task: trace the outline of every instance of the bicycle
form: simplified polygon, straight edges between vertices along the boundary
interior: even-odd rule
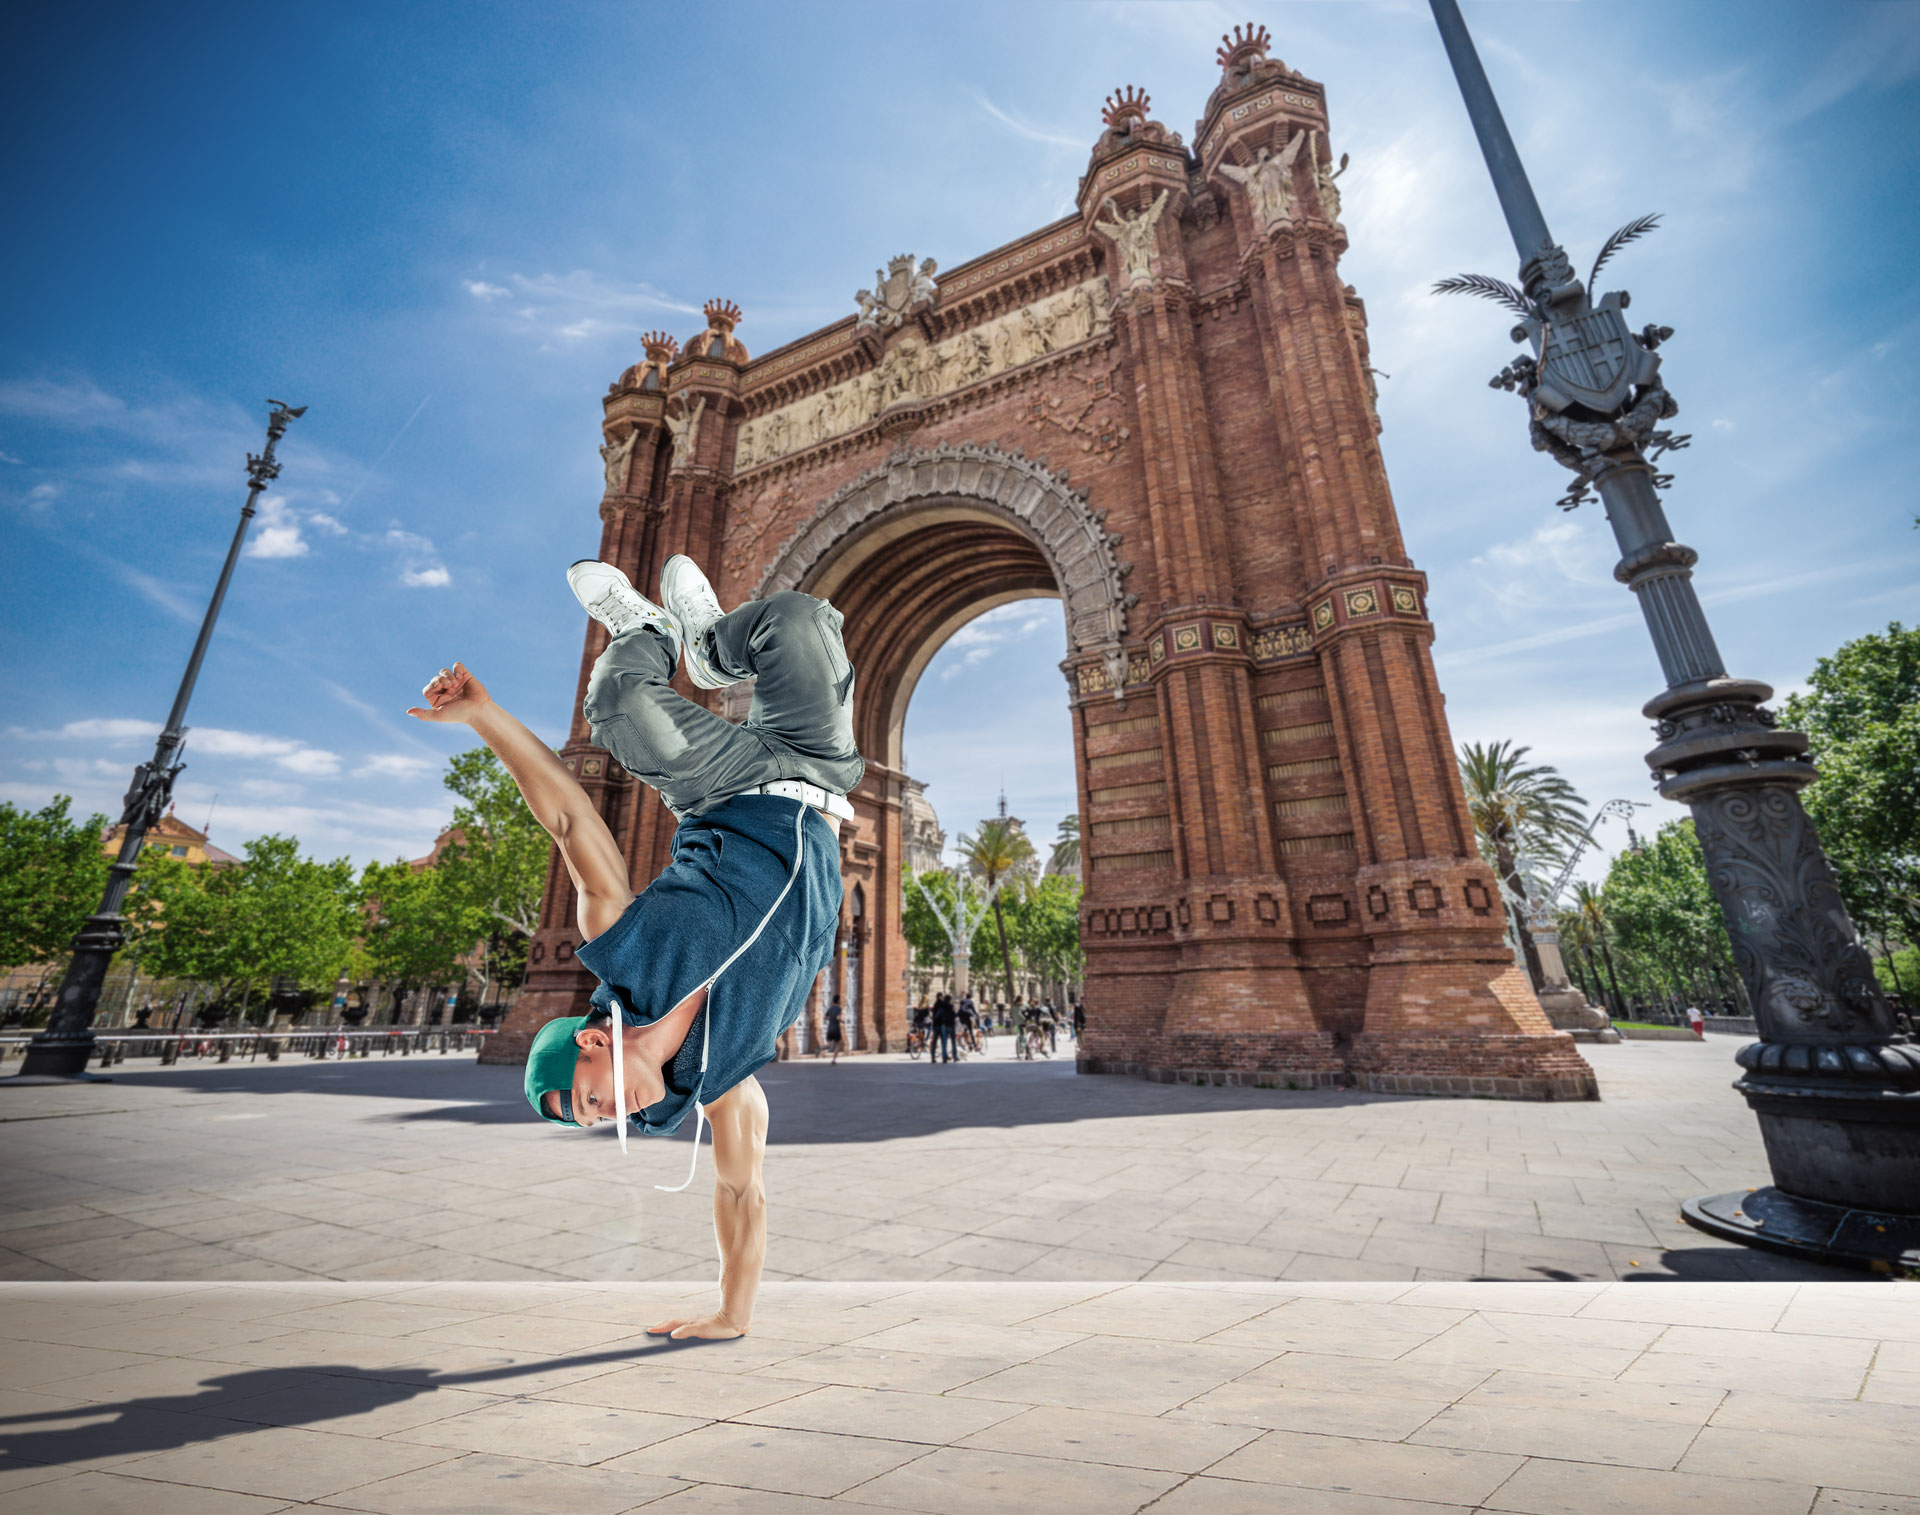
[[[928,1047],[928,1033],[920,1027],[914,1027],[909,1030],[907,1041],[907,1051],[910,1059],[917,1060]]]

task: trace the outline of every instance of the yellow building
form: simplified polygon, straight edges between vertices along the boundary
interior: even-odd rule
[[[190,865],[212,864],[217,867],[237,865],[240,860],[211,844],[206,833],[196,830],[180,820],[171,810],[148,831],[142,847],[143,856],[156,850]],[[114,825],[103,836],[103,851],[117,857],[125,837],[125,825]]]

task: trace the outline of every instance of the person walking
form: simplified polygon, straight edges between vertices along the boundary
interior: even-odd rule
[[[831,1053],[830,1065],[837,1065],[837,1059],[843,1047],[843,1023],[844,1011],[840,999],[836,996],[832,1001],[825,1015],[825,1042]]]
[[[1077,1047],[1083,1041],[1086,1018],[1083,1002],[1076,1000],[1074,1004],[1072,1018],[1074,1040]]]

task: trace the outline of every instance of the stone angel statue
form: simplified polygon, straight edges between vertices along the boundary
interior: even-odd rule
[[[706,404],[706,396],[701,396],[689,412],[682,399],[682,414],[678,417],[666,416],[666,424],[672,437],[673,453],[673,465],[677,467],[690,461],[697,439],[699,423]]]
[[[930,257],[923,261],[911,277],[908,301],[909,308],[922,302],[935,300],[937,293],[934,276],[937,271],[937,263]]]
[[[1153,277],[1154,243],[1155,228],[1168,203],[1169,191],[1163,190],[1149,209],[1129,216],[1121,212],[1110,195],[1103,201],[1103,209],[1111,220],[1095,222],[1095,228],[1111,238],[1122,256],[1131,283],[1151,282]]]
[[[1293,165],[1309,134],[1299,132],[1277,156],[1267,147],[1259,148],[1253,165],[1243,166],[1223,160],[1219,167],[1221,173],[1245,186],[1263,223],[1268,226],[1291,218],[1294,197],[1293,182]]]
[[[1317,141],[1309,151],[1323,218],[1330,224],[1340,225],[1342,204],[1340,191],[1334,181],[1348,169],[1349,155],[1342,153],[1337,169],[1332,166],[1331,161],[1323,162],[1317,156]],[[1317,131],[1310,131],[1309,136],[1317,139]]]
[[[620,440],[602,446],[600,450],[604,465],[606,490],[608,494],[623,493],[626,487],[630,461],[636,446],[639,434],[637,429],[630,431]]]

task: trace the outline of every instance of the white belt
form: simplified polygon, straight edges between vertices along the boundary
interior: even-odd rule
[[[855,819],[855,813],[846,796],[795,778],[764,783],[742,792],[768,794],[797,799],[812,807],[823,809],[829,814],[844,819]]]

